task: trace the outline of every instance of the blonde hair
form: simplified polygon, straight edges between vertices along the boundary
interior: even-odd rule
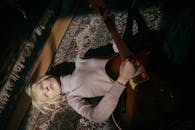
[[[61,95],[57,96],[56,98],[52,99],[49,101],[44,101],[44,102],[39,99],[36,92],[35,92],[33,88],[35,87],[44,80],[48,79],[49,78],[53,76],[50,75],[46,75],[44,76],[36,82],[32,84],[30,84],[27,88],[26,86],[25,91],[30,98],[31,96],[32,104],[33,106],[37,108],[37,109],[41,111],[41,113],[45,114],[50,111],[54,111],[55,108],[50,107],[53,105],[55,106],[58,105],[61,99]]]

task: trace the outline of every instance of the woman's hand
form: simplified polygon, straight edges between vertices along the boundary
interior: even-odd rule
[[[118,82],[124,85],[126,85],[126,84],[134,75],[136,71],[136,70],[134,66],[129,60],[128,58],[126,59],[121,63],[120,68],[119,76],[117,80]]]

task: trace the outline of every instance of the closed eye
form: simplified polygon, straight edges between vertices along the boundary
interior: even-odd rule
[[[49,96],[45,93],[44,94],[44,95],[47,99]]]

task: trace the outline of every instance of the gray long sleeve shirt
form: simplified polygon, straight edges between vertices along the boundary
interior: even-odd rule
[[[112,81],[106,73],[105,71],[105,67],[107,60],[105,59],[78,59],[76,62],[76,68],[72,74],[70,75],[65,76],[61,76],[60,79],[62,87],[62,91],[66,93],[68,93],[67,97],[69,105],[76,111],[83,116],[93,121],[101,123],[102,122],[106,121],[110,116],[116,107],[120,96],[123,91],[126,87],[116,82]],[[100,101],[95,107],[88,103],[84,98],[91,98],[96,97],[99,96],[103,96],[103,97]]]

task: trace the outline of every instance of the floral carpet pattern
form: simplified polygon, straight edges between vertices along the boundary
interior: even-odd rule
[[[100,47],[108,44],[113,42],[111,36],[108,31],[100,15],[91,11],[87,11],[89,12],[82,15],[79,14],[75,15],[72,21],[64,35],[60,45],[55,55],[54,60],[52,64],[54,66],[61,63],[65,61],[74,61],[76,57],[83,57],[87,50]],[[64,95],[63,102],[56,110],[45,115],[41,114],[35,107],[31,107],[27,116],[21,129],[30,130],[95,130],[116,130],[116,128],[112,122],[112,121],[107,122],[104,124],[97,124],[86,119],[77,114],[73,109],[68,106]],[[148,16],[146,19],[148,22],[150,28],[158,29],[159,15],[159,8],[151,8],[141,12],[144,16]],[[118,30],[121,35],[123,34],[125,28],[125,24],[127,16],[127,10],[122,10],[124,11],[112,12],[115,14],[115,18],[116,26]],[[133,27],[135,33],[137,29],[136,23]],[[82,8],[78,8],[78,12],[82,12]],[[148,13],[149,14],[154,14],[149,16]]]

